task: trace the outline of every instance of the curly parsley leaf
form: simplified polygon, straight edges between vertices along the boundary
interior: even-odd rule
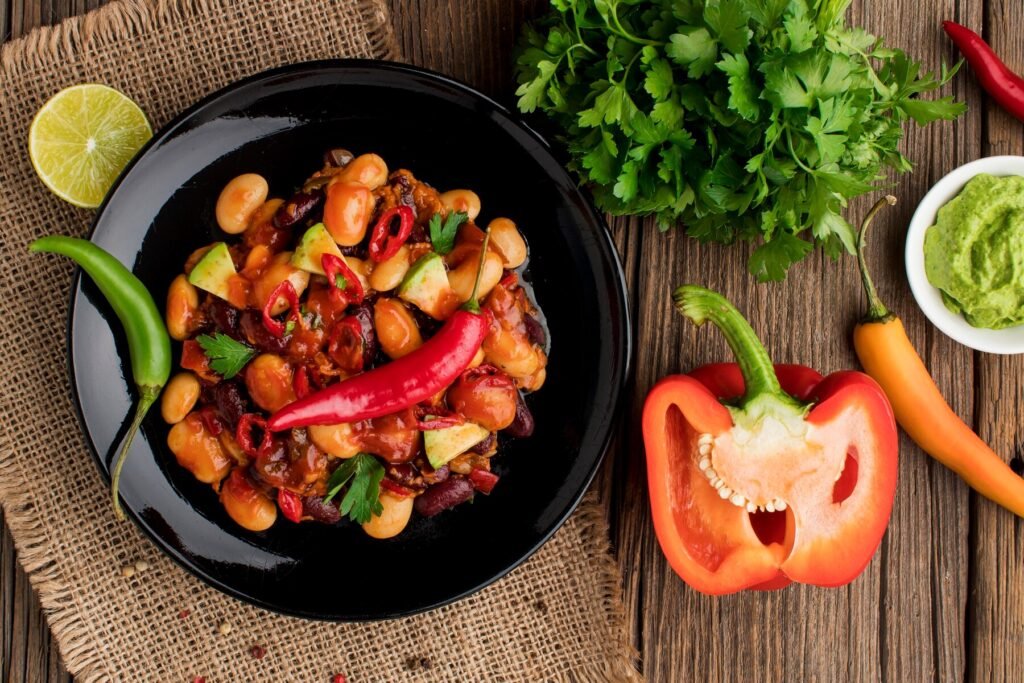
[[[551,118],[563,134],[571,157],[570,166],[591,187],[596,203],[611,214],[654,215],[661,230],[680,224],[696,239],[725,243],[741,240],[758,243],[748,267],[760,280],[778,280],[817,245],[832,257],[853,249],[853,230],[841,214],[852,197],[877,189],[889,169],[906,173],[912,166],[899,150],[904,124],[911,120],[920,125],[958,117],[966,108],[949,97],[928,100],[921,97],[945,85],[958,67],[925,73],[919,63],[862,29],[844,25],[849,0],[552,0],[552,12],[524,31],[517,60],[519,108],[526,112],[537,110]]]
[[[210,367],[225,379],[231,379],[240,372],[256,353],[255,349],[224,334],[219,332],[213,335],[200,335],[196,339],[210,362]]]
[[[384,468],[374,456],[366,453],[361,453],[344,461],[332,474],[327,484],[327,493],[323,502],[329,502],[348,484],[348,489],[342,498],[339,509],[342,516],[347,516],[357,523],[364,524],[374,516],[382,514],[383,508],[379,500],[381,482],[385,473]]]
[[[439,213],[433,215],[429,222],[429,237],[434,250],[439,254],[444,255],[450,253],[454,247],[454,242],[459,226],[468,220],[468,215],[463,212],[451,212],[443,220]]]

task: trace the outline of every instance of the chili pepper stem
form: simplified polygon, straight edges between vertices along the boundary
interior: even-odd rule
[[[891,320],[894,316],[880,299],[867,267],[864,251],[868,229],[874,217],[882,208],[896,204],[897,200],[895,196],[889,195],[875,203],[864,218],[859,229],[857,243],[857,256],[859,268],[866,295],[868,299],[869,310],[864,322],[884,322]]]
[[[477,299],[478,291],[486,261],[487,251],[489,246],[490,232],[490,226],[485,231],[481,249],[481,253],[473,289],[469,300],[463,305],[463,309],[469,312],[480,314],[480,308]]]
[[[739,311],[726,299],[718,293],[697,285],[682,285],[673,292],[673,300],[678,311],[698,326],[710,321],[722,332],[735,356],[744,379],[746,391],[740,402],[741,409],[755,419],[768,412],[803,413],[806,408],[782,389],[768,353],[752,328]]]
[[[111,481],[112,501],[115,514],[119,520],[125,520],[125,515],[120,503],[119,484],[122,469],[127,455],[135,436],[145,416],[150,408],[156,401],[161,391],[161,387],[149,386],[141,386],[140,391],[140,398],[137,404],[131,424],[116,458],[111,467]]]

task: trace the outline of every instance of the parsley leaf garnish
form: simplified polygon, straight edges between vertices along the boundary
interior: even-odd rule
[[[210,362],[210,367],[225,379],[230,379],[239,373],[256,353],[254,349],[222,333],[217,333],[213,335],[200,335],[196,339]]]
[[[341,501],[340,508],[341,514],[360,524],[370,521],[371,517],[382,513],[383,507],[379,501],[380,485],[385,473],[384,468],[374,456],[366,453],[361,453],[344,461],[332,474],[327,485],[327,493],[323,502],[328,502],[333,498],[348,484],[348,489]]]
[[[439,254],[446,255],[452,251],[457,231],[460,225],[468,219],[468,215],[463,212],[450,212],[443,222],[440,214],[434,214],[429,223],[429,237],[434,250]]]
[[[598,206],[612,214],[654,215],[662,230],[681,224],[696,239],[725,243],[744,241],[756,243],[747,268],[761,281],[784,279],[787,269],[818,246],[834,257],[854,250],[853,230],[842,214],[851,198],[878,189],[890,169],[906,173],[912,166],[899,150],[904,124],[956,119],[966,108],[951,98],[921,99],[947,83],[957,67],[930,74],[904,52],[845,22],[849,2],[840,0],[551,0],[552,11],[524,29],[517,57],[518,105],[523,112],[541,111],[552,120],[567,143],[571,168],[590,186]]]

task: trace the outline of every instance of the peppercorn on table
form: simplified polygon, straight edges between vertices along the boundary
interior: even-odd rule
[[[700,245],[677,232],[661,235],[650,220],[614,219],[611,224],[630,288],[636,335],[635,378],[623,410],[617,438],[595,485],[605,502],[643,674],[649,681],[722,680],[1018,681],[1024,668],[1024,526],[1012,514],[971,492],[954,474],[928,457],[901,432],[898,482],[891,524],[867,570],[849,586],[834,591],[794,585],[782,591],[710,598],[692,590],[671,571],[658,546],[649,512],[639,415],[645,394],[659,377],[730,356],[721,336],[688,324],[672,310],[670,291],[676,284],[695,283],[720,291],[744,311],[776,362],[799,362],[826,372],[857,366],[850,333],[866,307],[854,258],[845,255],[836,264],[818,252],[792,269],[786,282],[759,286],[747,273],[748,248]],[[903,149],[916,168],[889,189],[901,202],[877,219],[867,259],[882,297],[904,322],[907,332],[953,409],[1008,461],[1023,440],[1024,359],[975,353],[942,335],[927,322],[911,297],[903,270],[903,235],[916,204],[932,184],[954,167],[981,156],[1024,153],[1024,126],[981,93],[974,76],[964,70],[942,91],[968,103],[969,112],[954,122],[907,128]],[[522,23],[544,11],[546,0],[391,0],[392,17],[406,60],[461,78],[507,104],[513,104],[512,49]],[[854,0],[849,21],[911,52],[930,69],[959,58],[941,23],[951,18],[983,35],[1012,68],[1024,72],[1024,8],[1018,0],[895,0],[882,4]],[[5,528],[0,559],[0,635],[3,680],[36,682],[69,680]],[[103,4],[97,0],[0,0],[0,37],[9,38]],[[879,194],[856,200],[845,214],[855,223]]]

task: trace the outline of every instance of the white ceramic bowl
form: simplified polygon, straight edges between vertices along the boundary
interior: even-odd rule
[[[930,284],[926,276],[923,246],[926,230],[935,223],[938,210],[956,196],[971,178],[983,173],[995,176],[1024,175],[1024,156],[995,156],[979,159],[956,168],[932,187],[919,204],[911,220],[907,233],[905,259],[908,278],[913,295],[928,319],[946,335],[967,346],[980,351],[999,354],[1024,354],[1024,325],[998,330],[973,327],[959,314],[951,312],[944,304],[939,290]]]

